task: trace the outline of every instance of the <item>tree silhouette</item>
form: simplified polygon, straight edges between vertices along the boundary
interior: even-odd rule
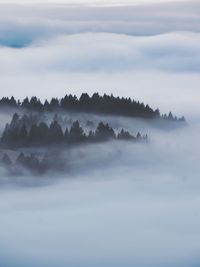
[[[100,141],[105,141],[111,139],[115,139],[116,137],[114,131],[108,124],[104,124],[103,122],[100,122],[97,127],[96,131],[95,132],[95,138]]]
[[[40,144],[41,141],[40,136],[41,138],[40,134],[40,130],[39,128],[36,124],[32,124],[31,129],[30,127],[29,137],[29,141],[30,145],[36,145]]]
[[[61,127],[58,123],[57,121],[53,121],[50,126],[49,131],[49,138],[50,142],[52,142],[56,144],[57,143],[59,143],[63,141],[63,136],[64,138],[63,133]]]
[[[57,98],[53,98],[49,101],[45,100],[45,102],[41,103],[40,99],[34,96],[30,100],[26,97],[22,102],[14,100],[14,97],[9,98],[5,97],[0,100],[0,108],[3,107],[22,108],[31,111],[36,111],[40,112],[45,111],[52,111],[63,110],[67,111],[69,110],[86,112],[91,113],[101,113],[105,114],[127,116],[131,117],[135,117],[147,119],[162,119],[170,121],[174,121],[185,122],[185,117],[178,119],[170,112],[168,115],[164,114],[161,115],[159,109],[153,110],[148,104],[146,105],[137,101],[122,97],[115,97],[111,94],[112,95],[103,94],[105,95],[101,96],[97,93],[95,93],[90,97],[87,93],[83,93],[79,99],[75,96],[70,95],[72,94],[67,95],[59,100]]]
[[[18,139],[19,139],[18,141],[21,146],[27,145],[28,139],[28,133],[25,125],[23,124],[20,130],[19,129]]]
[[[119,140],[147,140],[146,136],[142,136],[139,132],[136,137],[132,136],[129,132],[123,129],[116,135],[112,127],[107,123],[100,122],[97,127],[95,131],[90,130],[88,134],[86,135],[83,129],[80,125],[78,121],[73,122],[71,128],[68,130],[67,126],[64,133],[59,123],[55,119],[60,117],[55,116],[49,127],[45,122],[41,122],[37,125],[37,119],[31,114],[30,116],[24,115],[20,118],[17,114],[14,114],[10,124],[7,123],[2,135],[0,145],[3,147],[13,148],[22,147],[52,146],[59,145],[74,145],[83,142],[87,143],[89,142],[93,143],[96,142],[112,140],[118,139]],[[23,154],[20,158],[24,159]],[[31,130],[27,130],[28,127]]]
[[[38,130],[39,134],[40,142],[42,145],[45,145],[49,143],[49,132],[50,132],[49,128],[46,123],[42,122],[39,124]]]
[[[128,140],[135,139],[128,131],[124,131],[124,129],[122,129],[118,135],[117,138],[120,140]]]
[[[79,121],[75,121],[72,125],[69,132],[68,138],[70,143],[76,143],[83,142],[86,138],[85,134],[82,128],[79,123]]]

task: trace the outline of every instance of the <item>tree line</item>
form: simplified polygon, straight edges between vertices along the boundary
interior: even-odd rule
[[[28,116],[24,116],[20,117],[16,112],[12,119],[10,124],[7,124],[2,134],[0,143],[2,147],[11,148],[28,147],[32,147],[54,145],[64,144],[69,145],[73,145],[82,143],[86,143],[99,142],[111,140],[123,140],[142,141],[146,141],[148,138],[146,134],[142,136],[139,132],[136,136],[131,135],[129,132],[122,129],[119,133],[115,133],[112,127],[107,123],[100,122],[94,131],[90,130],[87,135],[84,130],[81,126],[78,120],[72,123],[71,127],[67,127],[63,130],[60,124],[55,120],[52,121],[50,125],[48,125],[44,122],[37,123],[32,115]]]
[[[70,94],[60,99],[56,98],[52,98],[50,101],[46,100],[42,103],[40,99],[35,96],[30,98],[26,97],[23,101],[17,100],[12,96],[11,98],[3,97],[0,101],[0,108],[8,107],[13,108],[20,108],[32,111],[36,111],[41,112],[47,111],[49,112],[61,110],[68,111],[72,111],[94,113],[98,113],[105,114],[126,116],[150,119],[162,119],[172,121],[185,121],[185,117],[178,118],[171,113],[161,115],[159,109],[153,110],[150,106],[131,99],[131,98],[118,97],[114,97],[112,94],[110,95],[105,94],[102,96],[95,92],[91,97],[86,93],[82,93],[80,97],[75,96]]]
[[[13,162],[6,152],[4,154],[0,161],[0,166],[3,166],[9,174],[14,175],[21,175],[25,172],[26,173],[27,171],[37,175],[46,174],[47,172],[58,171],[60,171],[59,172],[68,170],[68,165],[65,159],[60,156],[59,152],[57,153],[51,153],[45,154],[40,160],[35,154],[25,155],[22,151],[14,162]]]

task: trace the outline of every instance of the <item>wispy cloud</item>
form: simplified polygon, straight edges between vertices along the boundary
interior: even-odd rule
[[[198,74],[200,67],[200,55],[199,51],[200,35],[200,23],[199,13],[200,5],[198,1],[187,1],[179,3],[170,3],[132,7],[98,7],[55,5],[1,5],[0,10],[1,17],[0,32],[0,65],[1,75],[0,83],[1,89],[0,96],[6,94],[22,98],[26,95],[36,94],[43,98],[50,97],[54,95],[63,96],[69,88],[74,93],[80,94],[81,90],[91,92],[97,91],[129,96],[145,101],[155,107],[160,107],[167,111],[171,109],[186,115],[195,114],[198,107],[197,101],[199,94],[198,85],[199,81]],[[173,97],[170,102],[164,100],[172,95]],[[42,86],[42,90],[34,90]],[[196,107],[191,109],[191,105]]]
[[[78,6],[74,7],[54,5],[42,6],[30,6],[2,5],[0,8],[1,19],[0,34],[0,44],[11,46],[26,46],[37,40],[62,34],[76,34],[89,32],[100,33],[109,33],[142,36],[168,33],[171,32],[183,31],[200,32],[200,20],[199,16],[200,4],[194,0],[194,2],[176,3],[168,4],[132,7],[113,7],[107,8],[85,7]]]

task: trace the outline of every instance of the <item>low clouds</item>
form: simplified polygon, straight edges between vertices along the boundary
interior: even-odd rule
[[[0,8],[1,19],[0,34],[0,52],[1,60],[0,65],[1,75],[11,75],[20,73],[61,72],[117,72],[135,70],[139,71],[152,70],[157,70],[165,72],[199,72],[200,68],[200,55],[199,51],[200,35],[200,19],[197,12],[200,8],[199,2],[194,1],[192,2],[173,3],[163,4],[125,7],[99,7],[50,5],[46,6],[30,6],[2,5]]]
[[[114,144],[99,145],[85,148],[74,153],[82,153],[82,161],[78,162],[78,167],[75,174],[60,181],[57,177],[53,177],[56,184],[42,187],[8,188],[1,189],[0,200],[1,223],[0,232],[1,237],[0,245],[3,249],[4,255],[0,258],[5,260],[5,266],[67,266],[116,266],[120,267],[136,265],[142,267],[149,265],[159,267],[168,266],[193,267],[199,256],[199,225],[200,221],[199,206],[200,202],[199,193],[199,181],[198,174],[200,170],[198,162],[200,150],[195,148],[199,148],[198,137],[199,128],[190,128],[169,132],[151,130],[151,141],[148,145]],[[113,159],[109,162],[104,162],[106,155]],[[127,125],[133,125],[133,120],[127,119]],[[103,168],[96,167],[103,162]],[[81,169],[85,166],[85,172]]]
[[[200,52],[199,54],[200,33],[180,32],[151,36],[143,36],[143,37],[114,34],[100,33],[89,33],[59,36],[36,41],[30,46],[19,49],[12,48],[4,46],[0,48],[0,86],[2,89],[0,92],[1,97],[6,95],[10,96],[13,95],[17,98],[23,98],[26,96],[37,95],[43,99],[55,96],[61,97],[66,93],[73,93],[78,95],[82,92],[86,91],[91,94],[97,91],[101,93],[112,93],[116,95],[131,97],[149,104],[155,108],[159,107],[164,112],[172,111],[178,115],[185,115],[186,117],[197,116],[198,108],[199,88]],[[172,99],[167,102],[166,99]]]
[[[13,187],[1,188],[0,197],[0,265],[11,267],[15,266],[52,267],[58,266],[127,267],[131,266],[144,267],[148,266],[163,267],[192,267],[199,262],[199,230],[200,220],[199,207],[200,203],[199,192],[199,151],[200,111],[199,107],[200,33],[200,1],[185,1],[187,2],[131,7],[93,7],[49,5],[32,6],[0,5],[0,97],[13,95],[17,98],[36,95],[43,99],[55,96],[60,98],[66,93],[74,94],[99,92],[131,97],[149,104],[154,108],[159,107],[162,112],[172,112],[179,116],[186,116],[188,127],[168,132],[152,129],[148,126],[140,131],[149,133],[150,143],[144,146],[125,144],[107,144],[101,147],[93,146],[83,150],[75,150],[73,155],[85,155],[84,160],[76,161],[77,172],[67,177],[54,177],[55,183],[48,186],[32,188]],[[136,121],[122,118],[115,118],[116,122],[133,131],[139,127]],[[5,116],[1,114],[1,128],[5,122]],[[83,166],[87,166],[83,171],[79,172]]]
[[[1,60],[0,64],[1,86],[14,95],[18,86],[14,89],[10,87],[11,81],[18,79],[20,85],[21,77],[28,78],[36,83],[40,74],[44,76],[39,80],[45,84],[48,79],[49,87],[56,82],[53,77],[77,75],[77,80],[88,80],[87,76],[93,77],[104,73],[116,74],[111,89],[115,92],[120,84],[115,82],[120,74],[133,72],[129,77],[137,76],[138,71],[145,76],[150,72],[157,72],[157,79],[160,80],[160,73],[167,75],[171,73],[179,75],[187,76],[198,73],[200,68],[200,59],[199,46],[200,40],[199,15],[200,4],[196,1],[186,1],[178,3],[170,3],[140,6],[102,7],[53,5],[28,6],[20,5],[1,5],[0,10],[1,17],[0,22],[0,54]],[[65,93],[62,83],[66,83],[66,87],[71,80],[67,79],[61,81],[57,79],[57,91],[61,85],[63,94]],[[27,95],[29,95],[32,82],[27,85]],[[92,88],[86,88],[89,84],[85,82],[85,88],[90,90]],[[72,87],[76,90],[75,83]],[[160,83],[159,87],[164,86]],[[171,82],[169,78],[169,87]]]
[[[94,72],[98,71],[105,72],[109,72],[133,70],[148,70],[146,69],[179,72],[198,72],[200,69],[200,54],[199,50],[200,34],[190,33],[172,33],[168,34],[144,37],[140,37],[112,34],[98,33],[84,33],[86,34],[71,35],[59,37],[55,39],[48,39],[42,42],[37,42],[32,46],[23,49],[3,48],[0,49],[1,62],[0,63],[1,74],[27,72],[35,73],[36,72],[46,72],[50,71],[61,72]]]
[[[17,98],[21,98],[35,94],[43,99],[55,96],[61,97],[67,92],[79,95],[83,92],[93,93],[97,91],[101,93],[107,92],[122,96],[129,96],[149,104],[155,108],[159,107],[164,112],[171,110],[178,115],[185,115],[186,117],[197,116],[199,91],[198,87],[199,81],[200,58],[199,47],[200,40],[199,5],[198,1],[139,6],[103,7],[52,5],[29,6],[19,5],[0,5],[0,59],[0,96],[13,95]]]
[[[29,45],[39,39],[60,35],[77,34],[90,32],[97,33],[104,33],[123,34],[135,36],[142,36],[184,31],[200,32],[200,19],[198,15],[200,11],[200,5],[198,1],[186,1],[186,2],[139,6],[105,7],[69,6],[59,5],[50,5],[46,6],[42,5],[25,6],[21,5],[1,5],[0,10],[1,17],[0,20],[1,24],[0,29],[0,44],[15,47],[21,47]]]

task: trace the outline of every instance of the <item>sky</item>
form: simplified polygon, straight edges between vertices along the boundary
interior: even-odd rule
[[[31,3],[52,3],[59,4],[57,3],[72,4],[87,4],[114,5],[118,4],[121,5],[134,5],[143,4],[156,3],[169,2],[173,2],[173,0],[122,0],[106,0],[108,1],[102,0],[61,0],[56,1],[54,0],[31,0],[0,0],[0,3],[20,3],[24,4]],[[181,1],[183,0],[176,0],[176,2]]]
[[[200,9],[200,1],[185,1],[180,3],[176,2],[159,4],[125,7],[91,7],[75,6],[77,7],[50,5],[33,6],[19,5],[1,6],[0,49],[1,60],[0,65],[1,74],[0,85],[3,89],[0,93],[2,97],[6,92],[8,96],[13,95],[20,98],[36,94],[43,99],[55,96],[62,97],[68,90],[79,95],[83,91],[87,90],[90,94],[98,90],[103,93],[107,92],[115,94],[129,96],[149,104],[156,108],[158,107],[165,112],[171,110],[179,115],[195,116],[198,105],[198,91],[200,63],[199,45],[200,19],[199,15]],[[172,94],[174,95],[171,101],[164,101]],[[40,87],[42,82],[42,89],[35,90]]]

